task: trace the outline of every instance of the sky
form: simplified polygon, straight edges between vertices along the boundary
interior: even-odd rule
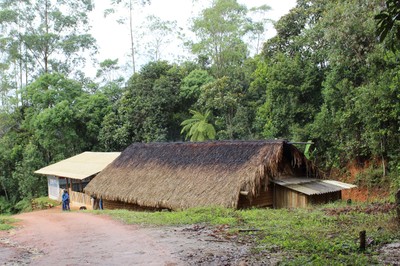
[[[115,21],[122,17],[129,17],[126,10],[121,9],[115,14],[104,18],[104,10],[110,7],[110,0],[100,0],[95,2],[95,9],[90,15],[92,28],[91,33],[97,41],[99,51],[95,58],[98,62],[108,59],[119,59],[119,63],[122,65],[129,61],[130,46],[129,23],[119,24]],[[203,0],[197,0],[195,4],[190,0],[151,0],[151,5],[136,10],[134,17],[134,25],[139,26],[147,15],[154,15],[164,20],[177,20],[178,27],[187,28],[190,26],[189,19],[197,16],[201,6],[205,7],[209,1]],[[276,21],[283,15],[287,14],[296,4],[296,0],[238,0],[239,3],[244,4],[249,8],[266,4],[272,8],[267,14],[268,18]],[[166,54],[163,59],[172,60],[167,54],[177,56],[177,53],[185,54],[183,49],[177,47],[175,43],[166,48],[168,51],[162,54]],[[273,37],[276,33],[272,25],[266,33],[268,37]],[[88,71],[90,76],[93,76],[97,67],[90,66]],[[143,58],[139,60],[139,64],[136,68],[145,63]]]

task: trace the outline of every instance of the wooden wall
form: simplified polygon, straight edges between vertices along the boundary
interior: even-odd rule
[[[307,195],[303,194],[287,188],[277,185],[276,184],[274,188],[275,192],[274,207],[277,208],[290,208],[305,207],[308,205],[309,201]]]
[[[275,201],[274,208],[291,208],[306,207],[310,204],[323,204],[335,201],[341,199],[341,191],[327,193],[316,195],[311,195],[309,196],[299,192],[283,187],[284,186],[275,185]]]
[[[71,205],[74,205],[79,207],[84,206],[88,208],[88,209],[92,209],[91,197],[83,193],[78,192],[69,190],[70,201]]]
[[[119,201],[115,201],[103,200],[103,209],[107,209],[111,210],[116,209],[121,209],[137,211],[156,211],[161,209],[159,209],[150,207],[146,207],[140,206],[136,204],[133,204]]]
[[[341,191],[336,191],[338,192],[334,192],[326,193],[318,195],[314,195],[310,196],[310,203],[313,204],[323,204],[335,201],[341,199]]]
[[[238,204],[238,208],[240,209],[254,207],[272,207],[273,205],[273,195],[272,186],[270,185],[267,190],[262,190],[261,194],[257,197],[255,198],[251,201],[245,196],[244,195],[240,195]]]

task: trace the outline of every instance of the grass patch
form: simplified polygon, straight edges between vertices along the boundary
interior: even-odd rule
[[[36,198],[32,200],[32,208],[35,209],[43,209],[52,208],[52,207],[60,205],[60,202],[51,199],[47,197],[39,197],[41,198]]]
[[[193,208],[188,210],[175,212],[137,212],[125,210],[114,210],[94,211],[94,213],[105,213],[116,219],[128,224],[137,224],[149,226],[175,226],[197,224],[217,225],[224,224],[235,224],[236,219],[234,210],[216,207],[217,208]]]
[[[278,252],[284,254],[283,265],[365,265],[377,263],[377,251],[384,244],[400,240],[399,229],[395,222],[395,212],[391,205],[355,204],[350,206],[340,203],[320,206],[315,208],[303,209],[264,209],[236,210],[220,208],[197,208],[174,212],[136,212],[121,210],[97,212],[107,214],[128,224],[136,224],[158,226],[168,225],[172,226],[200,224],[213,226],[222,225],[229,225],[229,234],[235,232],[241,238],[247,238],[254,246],[255,254],[266,251],[271,253]],[[358,235],[361,230],[366,230],[371,243],[365,251],[359,251]],[[255,231],[247,231],[242,229],[258,229]]]
[[[10,216],[4,215],[0,215],[0,230],[9,230],[15,227],[11,225],[14,223],[18,221]]]

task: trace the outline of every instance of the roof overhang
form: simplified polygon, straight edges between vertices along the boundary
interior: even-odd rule
[[[271,180],[271,182],[304,194],[309,195],[316,195],[340,191],[344,189],[349,189],[354,188],[357,186],[350,184],[332,180],[326,180],[307,178],[286,178],[288,179],[276,180]]]
[[[102,170],[119,156],[121,152],[85,152],[66,159],[56,163],[40,169],[33,173],[50,176],[54,176],[82,180],[98,173]]]

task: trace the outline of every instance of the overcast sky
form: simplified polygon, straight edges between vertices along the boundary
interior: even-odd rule
[[[119,24],[115,21],[119,17],[128,16],[128,12],[124,14],[124,10],[119,10],[118,14],[105,18],[104,15],[104,10],[110,7],[110,0],[101,0],[95,2],[95,8],[90,16],[93,27],[91,33],[97,41],[99,48],[99,52],[96,59],[100,62],[106,59],[119,59],[119,63],[122,65],[129,60],[130,45],[129,24]],[[146,16],[151,14],[161,18],[163,20],[176,20],[179,27],[185,28],[189,28],[189,19],[198,15],[199,7],[204,6],[210,1],[202,0],[197,0],[195,6],[191,0],[151,0],[151,5],[143,8],[135,14],[135,24],[140,25]],[[266,4],[272,9],[268,14],[268,18],[276,21],[283,15],[288,13],[290,9],[296,5],[296,0],[238,0],[239,3],[244,4],[249,8]],[[270,38],[276,34],[273,28],[269,28],[267,34]],[[94,75],[95,70],[88,75]],[[176,50],[176,44],[172,49]]]

